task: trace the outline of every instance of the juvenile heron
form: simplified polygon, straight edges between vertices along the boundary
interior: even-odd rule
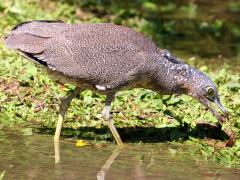
[[[149,89],[161,94],[186,94],[191,96],[208,108],[219,121],[223,121],[224,117],[227,117],[227,110],[221,105],[216,87],[209,77],[202,72],[186,64],[166,50],[159,49],[152,41],[145,37],[140,33],[136,32],[129,28],[108,23],[90,24],[76,24],[72,25],[59,21],[51,21],[42,20],[36,21],[23,22],[15,26],[5,39],[7,47],[16,50],[26,57],[46,67],[49,73],[60,82],[73,84],[77,87],[70,95],[63,100],[60,106],[60,112],[55,133],[54,140],[59,141],[60,134],[64,117],[67,109],[72,99],[81,92],[88,89],[102,93],[106,95],[106,99],[105,106],[102,113],[118,145],[122,145],[122,141],[110,117],[110,106],[117,91],[134,88],[144,88]],[[224,116],[220,115],[211,105],[212,101],[223,111]]]

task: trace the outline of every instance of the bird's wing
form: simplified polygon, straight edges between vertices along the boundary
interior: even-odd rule
[[[134,58],[137,54],[146,52],[147,53],[157,52],[158,48],[148,39],[141,34],[127,28],[110,24],[98,24],[90,25],[86,24],[80,25],[69,25],[59,22],[44,22],[32,21],[34,22],[25,23],[15,28],[6,39],[6,43],[8,47],[19,50],[28,57],[47,66],[51,69],[62,73],[68,76],[90,80],[95,83],[101,84],[105,84],[112,81],[122,75],[124,75],[133,70],[141,64],[141,59]]]
[[[62,35],[66,28],[67,30],[68,26],[68,25],[61,21],[40,20],[39,20],[36,20],[32,21],[28,21],[17,24],[11,31],[8,35],[7,37],[14,34],[30,34],[41,37],[51,37],[55,36]]]

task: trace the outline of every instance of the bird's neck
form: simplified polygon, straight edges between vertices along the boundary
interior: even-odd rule
[[[191,87],[192,77],[192,73],[194,69],[188,65],[184,63],[174,63],[167,60],[159,56],[158,60],[155,60],[155,64],[152,68],[151,72],[152,78],[150,85],[150,89],[162,94],[170,94],[168,95],[175,94],[181,94],[185,93],[187,94]]]

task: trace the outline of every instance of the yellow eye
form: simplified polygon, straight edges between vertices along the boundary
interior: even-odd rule
[[[209,95],[213,95],[214,93],[214,92],[213,88],[209,88],[207,91],[208,96]]]

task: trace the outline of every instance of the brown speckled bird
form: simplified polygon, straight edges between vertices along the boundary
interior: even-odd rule
[[[106,23],[98,24],[76,24],[74,25],[66,24],[60,21],[46,21],[36,21],[24,22],[15,26],[5,39],[6,44],[8,48],[15,49],[26,57],[46,67],[49,73],[60,82],[73,84],[77,87],[68,97],[63,100],[60,106],[60,113],[54,138],[55,141],[59,141],[60,134],[65,113],[72,99],[79,93],[87,89],[99,92],[106,95],[106,103],[102,113],[106,119],[109,127],[117,143],[122,145],[122,141],[110,117],[110,106],[117,91],[134,88],[144,88],[152,90],[161,94],[187,94],[195,98],[210,110],[217,117],[219,121],[223,121],[223,116],[219,114],[210,106],[213,101],[223,112],[226,118],[228,113],[225,108],[221,105],[216,87],[212,81],[205,74],[190,66],[184,63],[166,50],[159,49],[152,41],[145,37],[140,33],[136,32],[129,28],[121,26]]]

